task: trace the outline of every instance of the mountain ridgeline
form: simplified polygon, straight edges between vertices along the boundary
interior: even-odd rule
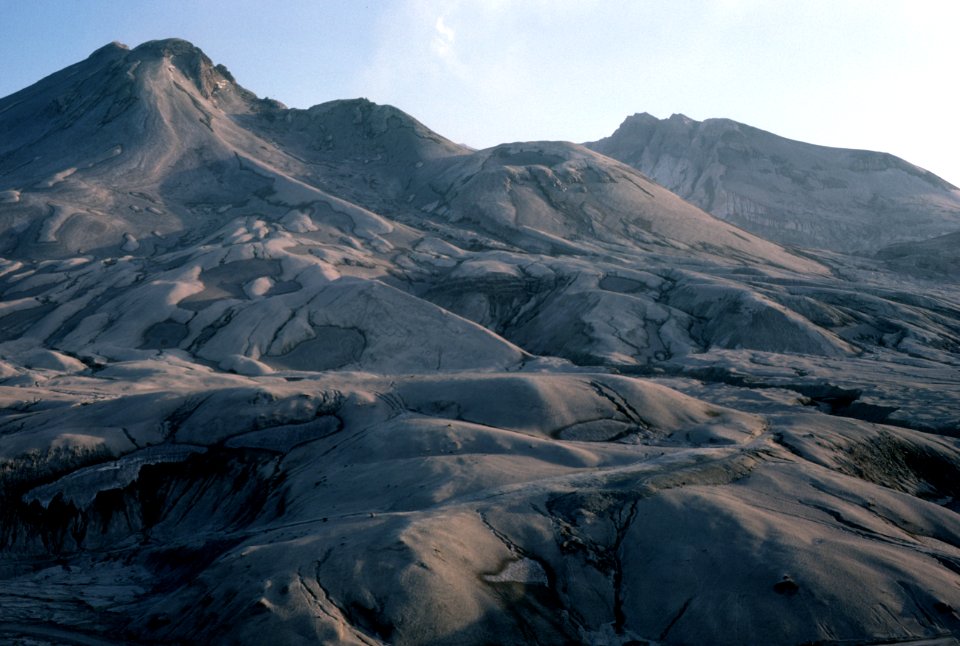
[[[456,144],[399,110],[362,99],[333,101],[300,111],[256,96],[189,42],[173,39],[128,48],[117,43],[0,101],[0,640],[16,643],[658,644],[945,643],[960,630],[960,293],[956,279],[957,189],[893,156],[808,146],[728,121],[632,116],[612,137],[588,146],[547,141],[504,144],[477,151]]]
[[[872,253],[889,244],[926,239],[960,231],[960,190],[935,175],[889,154],[818,146],[791,140],[727,119],[710,119],[700,122],[678,114],[662,120],[645,113],[629,116],[611,136],[585,145],[592,149],[631,165],[662,185],[714,215],[770,240],[797,246]]]

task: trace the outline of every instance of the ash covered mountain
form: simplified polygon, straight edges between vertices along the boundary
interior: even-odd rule
[[[696,121],[679,113],[661,120],[647,113],[629,116],[611,136],[585,145],[628,164],[714,215],[763,237],[786,244],[843,251],[873,252],[893,243],[921,240],[960,231],[960,190],[931,173],[887,153],[824,147],[791,140],[726,118]]]
[[[937,639],[960,630],[960,519],[957,515],[960,406],[960,293],[954,283],[865,258],[784,248],[706,213],[629,166],[584,147],[562,142],[509,143],[478,152],[456,145],[399,110],[361,100],[337,101],[298,111],[255,97],[189,42],[167,39],[130,49],[114,44],[0,103],[0,636],[42,643],[83,640],[182,643],[304,643],[767,643]]]

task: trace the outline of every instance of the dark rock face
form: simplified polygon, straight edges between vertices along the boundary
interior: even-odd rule
[[[709,119],[701,123],[678,114],[662,121],[646,113],[629,116],[614,134],[586,146],[628,164],[712,214],[763,237],[785,244],[843,251],[871,252],[891,243],[929,238],[960,230],[960,190],[925,170],[888,154],[817,146],[794,141],[727,119]]]
[[[627,165],[581,146],[558,142],[511,143],[476,152],[454,144],[397,109],[357,98],[294,111],[252,95],[190,43],[166,39],[130,49],[114,44],[0,103],[0,641],[31,643],[450,643],[869,643],[946,639],[960,629],[960,376],[960,291],[938,264],[918,263],[932,249],[951,249],[952,238],[885,248],[874,258],[785,248],[707,214]],[[735,124],[640,116],[623,126],[685,186],[722,205],[734,186],[755,187],[755,175],[777,179],[785,204],[808,193],[855,212],[881,176],[905,196],[921,185],[940,192],[950,188],[894,158],[804,146]],[[910,236],[912,227],[890,219],[883,240]],[[830,226],[814,212],[797,220],[823,236]],[[683,161],[694,149],[709,163]]]

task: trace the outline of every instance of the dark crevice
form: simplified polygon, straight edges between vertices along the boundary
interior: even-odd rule
[[[629,509],[619,508],[614,523],[616,537],[611,552],[613,559],[614,629],[616,633],[623,635],[627,619],[624,609],[624,567],[623,563],[624,551],[623,544],[629,530],[637,514],[637,500],[630,502]]]
[[[693,596],[685,601],[674,617],[660,634],[657,641],[665,641],[669,633],[685,614],[693,600]]]

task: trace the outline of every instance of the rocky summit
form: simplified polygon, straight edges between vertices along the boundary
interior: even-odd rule
[[[130,49],[117,43],[0,101],[0,640],[19,644],[650,644],[951,643],[960,629],[960,298],[953,241],[960,230],[956,189],[891,156],[809,147],[734,123],[632,117],[613,138],[587,147],[561,142],[512,143],[477,151],[455,144],[399,110],[357,98],[297,110],[255,96],[189,42],[166,39]]]
[[[960,190],[933,174],[887,153],[824,147],[791,140],[729,119],[710,119],[700,122],[678,114],[662,120],[646,113],[629,116],[611,136],[585,145],[630,165],[676,193],[719,218],[782,244],[870,254],[895,243],[912,242],[956,232],[960,226]]]

